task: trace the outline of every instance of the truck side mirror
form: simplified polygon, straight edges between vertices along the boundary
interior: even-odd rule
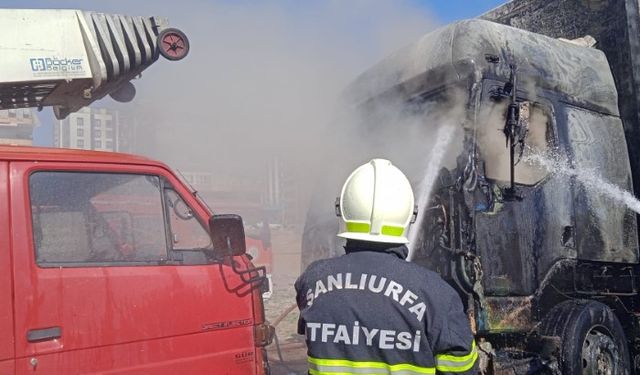
[[[214,251],[223,255],[227,255],[236,256],[246,254],[246,248],[243,221],[241,216],[233,214],[212,215],[209,220],[209,224],[210,234]]]

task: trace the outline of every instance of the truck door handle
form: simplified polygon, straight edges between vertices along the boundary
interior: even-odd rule
[[[27,332],[27,338],[28,342],[37,342],[50,340],[57,339],[61,337],[61,327],[55,326],[57,327],[53,327],[38,329],[32,329]]]

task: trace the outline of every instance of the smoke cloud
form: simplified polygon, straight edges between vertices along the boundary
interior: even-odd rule
[[[360,72],[392,51],[430,30],[435,23],[425,11],[414,8],[409,2],[331,1],[305,2],[304,7],[296,2],[216,2],[190,1],[178,7],[154,4],[158,11],[139,6],[135,9],[118,8],[117,12],[134,11],[141,14],[156,14],[170,17],[170,25],[183,29],[190,39],[192,50],[188,58],[177,63],[162,61],[150,68],[136,84],[138,91],[133,107],[141,121],[142,134],[136,142],[141,152],[180,168],[226,174],[243,175],[249,178],[263,176],[265,160],[276,156],[300,169],[307,169],[311,179],[317,164],[335,152],[334,147],[351,147],[335,140],[344,135],[339,128],[328,133],[327,126],[334,117],[342,89]]]
[[[174,1],[134,2],[117,0],[90,4],[79,1],[61,1],[55,6],[125,14],[168,17],[170,26],[183,30],[190,39],[191,51],[187,58],[178,62],[160,60],[143,73],[142,79],[134,80],[138,95],[131,103],[119,104],[107,98],[95,105],[114,107],[133,114],[139,121],[134,151],[165,162],[182,171],[212,173],[214,179],[242,179],[255,184],[265,184],[266,162],[275,158],[298,173],[297,178],[306,200],[323,181],[326,194],[316,195],[324,211],[331,213],[333,201],[347,175],[357,166],[374,157],[388,158],[412,178],[416,188],[420,187],[428,164],[429,150],[434,145],[438,127],[424,124],[446,125],[441,110],[426,108],[408,114],[394,103],[379,103],[370,111],[355,113],[343,110],[343,89],[364,70],[403,46],[414,42],[437,26],[437,21],[423,8],[408,0],[391,1],[339,0],[297,2],[293,1]],[[51,6],[42,0],[42,7]]]

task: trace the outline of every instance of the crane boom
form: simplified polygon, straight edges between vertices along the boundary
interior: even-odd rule
[[[120,15],[78,10],[0,9],[0,32],[3,36],[0,47],[0,109],[52,106],[57,119],[64,118],[69,114],[109,94],[117,101],[130,101],[136,93],[131,81],[157,60],[160,54],[171,60],[178,60],[186,56],[189,46],[186,36],[177,29],[168,28],[168,21],[164,18]]]

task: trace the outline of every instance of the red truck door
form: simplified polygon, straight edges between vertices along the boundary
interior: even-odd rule
[[[9,220],[9,207],[8,162],[0,162],[0,302],[0,338],[0,374],[10,374],[14,373],[14,346],[15,342],[14,338],[13,315],[13,296],[12,289],[13,285],[11,275],[11,249],[10,234],[11,228]]]
[[[228,266],[208,260],[201,249],[211,244],[205,228],[207,213],[169,173],[161,168],[90,164],[36,163],[17,162],[10,165],[13,229],[11,237],[15,251],[13,270],[16,298],[16,373],[21,374],[37,372],[49,374],[88,373],[92,372],[173,374],[202,373],[231,374],[255,374],[257,356],[254,341],[252,296],[247,287]]]

